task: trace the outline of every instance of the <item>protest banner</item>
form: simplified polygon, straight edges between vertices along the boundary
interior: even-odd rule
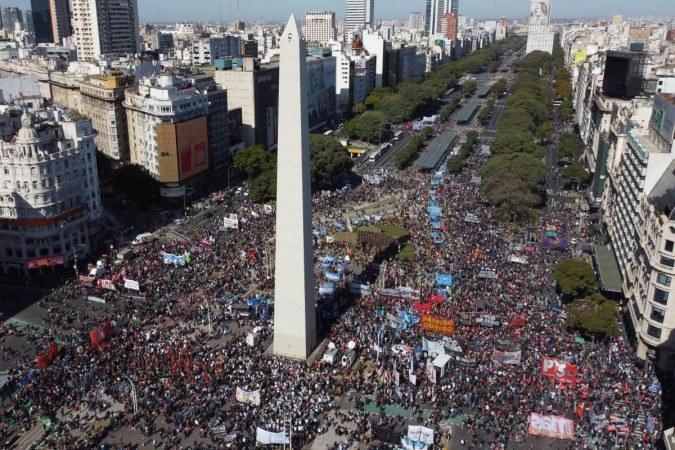
[[[550,437],[552,438],[572,440],[574,439],[574,421],[558,416],[552,416],[540,415],[532,412],[529,419],[528,433],[533,435]]]
[[[437,273],[436,276],[436,282],[437,286],[452,286],[453,284],[453,276],[449,274],[443,274]]]
[[[138,281],[133,280],[125,278],[124,281],[124,286],[125,288],[134,290],[139,291],[140,289]]]
[[[444,319],[436,316],[428,315],[423,315],[421,318],[421,323],[422,329],[427,331],[431,331],[443,334],[452,335],[455,333],[455,324],[454,319],[450,318]]]
[[[419,426],[409,425],[407,436],[414,441],[420,441],[426,444],[434,444],[434,430],[423,426]]]
[[[372,291],[370,287],[370,286],[364,284],[352,283],[350,285],[350,291],[352,294],[364,296],[370,296],[372,295]]]
[[[564,383],[574,384],[576,381],[577,367],[574,365],[559,361],[552,358],[542,357],[541,362],[541,375],[558,381]]]
[[[521,351],[512,351],[514,352],[506,351],[501,351],[494,349],[492,355],[492,361],[498,364],[507,365],[517,365],[521,363],[522,353]]]
[[[256,441],[261,444],[266,445],[274,444],[278,445],[289,444],[290,441],[285,432],[271,432],[263,429],[257,426],[256,431]]]
[[[256,405],[260,405],[260,401],[261,397],[260,394],[260,390],[251,391],[247,391],[237,387],[235,397],[238,402]]]

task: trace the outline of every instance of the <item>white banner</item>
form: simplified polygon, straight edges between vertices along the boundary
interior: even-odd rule
[[[517,365],[521,363],[522,353],[521,351],[501,351],[494,349],[492,356],[492,361],[498,364],[511,365]]]
[[[127,279],[125,277],[124,282],[124,287],[130,289],[136,290],[139,291],[140,289],[138,281]]]
[[[250,391],[246,391],[238,387],[237,387],[235,396],[236,400],[242,403],[254,404],[255,405],[260,405],[260,390]]]
[[[273,444],[289,444],[290,440],[286,436],[286,432],[271,432],[258,427],[256,429],[256,438],[257,442],[264,445]]]
[[[356,283],[351,283],[350,286],[350,292],[353,294],[358,294],[362,296],[370,296],[372,295],[372,291],[369,285],[362,284]]]
[[[90,302],[91,301],[99,303],[105,303],[105,300],[101,298],[93,296],[87,296],[87,298]]]
[[[394,380],[396,387],[400,387],[400,373],[396,370],[394,370]]]
[[[112,290],[116,290],[116,288],[112,280],[105,279],[101,279],[100,281],[102,289]]]
[[[423,442],[426,444],[434,444],[434,433],[433,429],[427,428],[423,426],[417,426],[409,425],[408,433],[407,436],[414,441],[418,441]]]
[[[422,342],[422,349],[427,351],[433,356],[445,354],[445,350],[444,345],[440,342],[432,341],[427,339],[423,337]]]
[[[574,439],[574,423],[572,420],[557,416],[540,415],[532,412],[529,420],[528,433],[534,435],[541,435],[561,439]]]
[[[436,374],[437,376],[436,371],[431,360],[432,359],[428,359],[426,365],[426,373],[427,377],[431,382],[435,384],[437,381]]]

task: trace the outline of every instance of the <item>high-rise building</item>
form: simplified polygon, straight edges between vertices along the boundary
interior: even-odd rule
[[[411,30],[424,30],[425,21],[424,16],[422,12],[413,12],[410,14],[408,26]]]
[[[68,0],[49,0],[51,16],[52,36],[53,42],[56,44],[61,44],[63,39],[72,35],[72,30],[70,18],[70,8]]]
[[[459,0],[451,0],[450,12],[456,16],[458,16],[459,8]]]
[[[550,25],[550,12],[551,0],[531,0],[530,16],[527,42],[526,53],[530,53],[534,51],[542,51],[552,54],[553,49],[554,35],[553,29]]]
[[[35,31],[33,21],[32,10],[26,10],[25,15],[25,19],[26,31],[30,34],[34,36]]]
[[[335,25],[335,12],[309,12],[306,14],[305,33],[305,40],[309,46],[317,45],[322,46],[328,45],[331,42],[337,40],[337,33]]]
[[[602,90],[605,95],[614,97],[630,99],[643,94],[644,90],[645,69],[647,62],[647,54],[642,52],[632,52],[608,51],[606,54],[606,59]]]
[[[363,28],[367,25],[374,25],[374,0],[347,0],[346,5],[345,27],[348,34],[359,28]]]
[[[125,97],[125,90],[135,84],[134,77],[115,74],[107,75],[93,75],[84,81],[80,82],[80,110],[83,115],[91,118],[93,127],[98,132],[95,140],[98,150],[114,162],[129,162],[129,146],[126,111],[123,104]]]
[[[312,234],[312,210],[310,177],[308,106],[306,92],[310,88],[306,67],[306,48],[294,17],[292,15],[280,39],[280,68],[279,101],[284,111],[280,115],[278,156],[277,161],[277,191],[274,334],[273,351],[277,355],[301,359],[307,358],[315,348],[317,339],[316,326]]]
[[[4,169],[3,183],[0,187],[0,220],[3,224],[0,234],[2,265],[5,271],[12,269],[20,272],[55,266],[66,266],[68,262],[89,252],[89,239],[88,224],[101,218],[103,210],[101,206],[94,139],[95,133],[89,120],[76,114],[71,118],[68,113],[53,110],[36,123],[31,115],[26,113],[22,117],[22,126],[13,142],[0,141],[0,164]]]
[[[224,37],[217,37],[205,38],[197,40],[193,43],[193,64],[196,65],[204,64],[213,65],[216,59],[227,57],[240,57],[240,36],[226,36]]]
[[[210,92],[226,96],[225,91],[204,80],[187,79],[170,74],[163,74],[141,79],[137,90],[127,90],[124,105],[127,110],[127,115],[131,162],[145,167],[154,178],[160,182],[162,196],[168,198],[182,197],[187,183],[205,181],[205,176],[210,167],[212,150],[209,143],[210,125],[218,127],[227,138],[227,118],[221,123],[216,124],[210,121],[215,118],[222,120],[221,110],[209,118],[210,103],[216,103],[218,108],[222,107],[221,98],[214,98]],[[227,152],[227,147],[217,150]]]
[[[37,44],[42,43],[53,43],[50,4],[50,0],[31,0],[31,7],[35,41]]]
[[[23,29],[23,17],[22,12],[19,8],[15,7],[4,7],[1,14],[2,16],[2,24],[4,29],[9,30],[14,30],[17,22],[18,22]]]
[[[457,16],[453,13],[445,13],[441,19],[439,32],[446,38],[454,42],[457,38],[458,28],[458,20]]]
[[[440,33],[441,20],[446,13],[450,13],[452,5],[451,0],[427,0],[426,6],[425,25],[425,31],[428,36],[432,36]]]
[[[139,53],[141,43],[140,39],[138,9],[137,0],[73,0],[72,5],[74,36],[79,58],[83,60],[94,60],[105,56],[126,55]]]
[[[623,19],[622,15],[614,15],[612,20],[612,24],[618,26],[622,24],[623,20]]]

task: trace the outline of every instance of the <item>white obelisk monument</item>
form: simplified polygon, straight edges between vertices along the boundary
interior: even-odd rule
[[[273,352],[278,355],[301,359],[307,358],[316,347],[315,289],[314,284],[309,145],[307,97],[306,46],[293,14],[287,24],[280,41],[279,97],[277,185],[274,332]]]

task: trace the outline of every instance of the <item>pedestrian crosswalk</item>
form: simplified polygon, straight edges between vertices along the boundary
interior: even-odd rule
[[[189,240],[189,238],[175,230],[171,229],[169,229],[165,234],[165,238],[168,240],[175,240],[181,242],[185,242]]]

